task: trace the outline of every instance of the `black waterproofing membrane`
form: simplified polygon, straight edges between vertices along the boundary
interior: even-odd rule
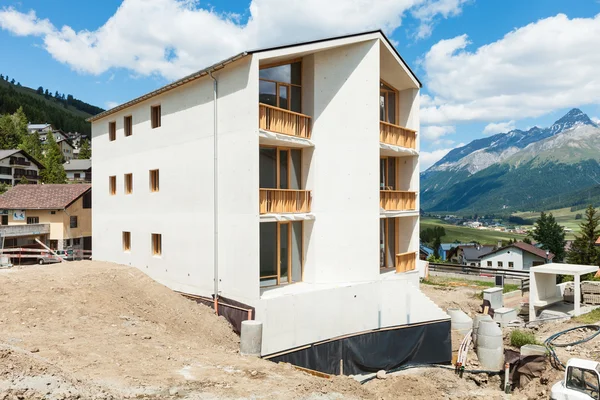
[[[450,319],[430,323],[400,326],[395,328],[375,331],[314,344],[309,347],[297,351],[271,357],[264,357],[275,362],[286,362],[297,366],[330,374],[340,374],[340,359],[342,362],[344,375],[352,375],[372,373],[382,370],[388,370],[410,364],[450,364],[452,356]]]
[[[231,324],[234,331],[237,335],[240,335],[242,321],[250,319],[255,320],[255,311],[254,307],[223,297],[219,297],[218,304],[218,315],[224,317]],[[184,293],[184,296],[199,303],[203,304],[214,309],[214,304],[213,299],[198,296],[186,295]]]

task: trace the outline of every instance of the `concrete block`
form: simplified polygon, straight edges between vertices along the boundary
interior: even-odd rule
[[[517,319],[517,311],[512,308],[506,308],[502,307],[500,308],[494,309],[494,315],[493,320],[498,323],[503,327],[507,326],[509,322],[513,321],[513,320]]]
[[[497,287],[492,288],[488,288],[483,291],[483,299],[490,301],[490,306],[494,311],[498,308],[503,308],[503,288]]]

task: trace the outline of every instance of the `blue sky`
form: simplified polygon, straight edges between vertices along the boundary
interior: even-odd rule
[[[440,158],[451,148],[489,134],[550,124],[573,107],[578,107],[594,118],[600,117],[599,95],[600,83],[595,66],[600,65],[597,47],[600,40],[600,1],[526,0],[485,1],[481,0],[329,0],[326,5],[317,0],[196,1],[192,0],[106,0],[99,1],[45,0],[2,0],[0,8],[0,72],[30,87],[40,86],[64,93],[105,108],[141,95],[192,71],[244,49],[380,28],[396,43],[398,50],[424,83],[422,102],[422,163],[424,168]]]

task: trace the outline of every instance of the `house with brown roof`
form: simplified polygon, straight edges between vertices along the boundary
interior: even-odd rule
[[[91,211],[92,201],[90,184],[45,184],[41,185],[17,185],[0,196],[0,211],[1,219],[0,234],[2,238],[4,248],[17,247],[38,247],[37,238],[51,248],[56,250],[73,249],[91,250],[92,244],[91,236],[92,232]]]
[[[553,253],[544,250],[523,242],[518,242],[499,248],[485,255],[481,256],[481,266],[488,268],[499,268],[521,270],[529,270],[531,267],[545,264],[551,262],[554,257]]]

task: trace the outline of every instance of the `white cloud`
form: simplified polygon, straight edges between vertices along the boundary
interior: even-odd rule
[[[453,149],[451,148],[444,148],[446,149],[441,149],[430,151],[432,152],[421,151],[419,156],[420,168],[421,172],[425,170],[445,156],[449,152]]]
[[[490,123],[486,125],[482,133],[489,134],[505,133],[515,129],[515,123],[514,119],[509,121],[502,122],[496,123]]]
[[[511,31],[498,41],[469,50],[470,41],[466,35],[439,41],[427,52],[421,63],[426,72],[426,86],[432,97],[423,102],[421,116],[424,124],[443,125],[472,121],[516,120],[528,117],[536,117],[558,109],[598,103],[598,94],[600,90],[600,76],[597,72],[597,67],[600,63],[600,52],[594,50],[600,41],[600,14],[592,18],[569,18],[562,13]]]
[[[411,13],[422,22],[414,36],[418,39],[423,39],[431,36],[435,22],[435,18],[439,16],[445,18],[459,15],[462,11],[462,6],[470,0],[441,0],[437,1],[429,1],[415,10]]]
[[[429,126],[424,126],[421,131],[424,138],[431,140],[435,140],[440,138],[440,137],[448,134],[455,133],[455,126],[441,126],[431,125]]]
[[[116,107],[120,104],[119,102],[111,101],[107,101],[105,104],[105,106],[107,110]]]
[[[600,124],[600,118],[596,117],[591,117],[591,119],[594,123],[599,124]]]
[[[417,19],[430,24],[438,15],[445,17],[458,14],[463,0],[382,0],[375,2],[368,0],[290,0],[283,3],[279,0],[252,0],[247,11],[249,18],[247,24],[241,24],[239,15],[218,13],[211,9],[201,8],[198,0],[125,0],[112,17],[103,25],[94,31],[82,30],[77,32],[68,26],[56,27],[48,20],[38,18],[34,11],[22,13],[11,7],[0,9],[0,27],[17,35],[34,35],[42,38],[45,49],[57,60],[82,73],[100,74],[112,68],[126,68],[141,76],[157,74],[173,80],[241,51],[258,47],[293,42],[380,28],[389,34],[401,25],[402,19],[409,10],[417,12]]]

